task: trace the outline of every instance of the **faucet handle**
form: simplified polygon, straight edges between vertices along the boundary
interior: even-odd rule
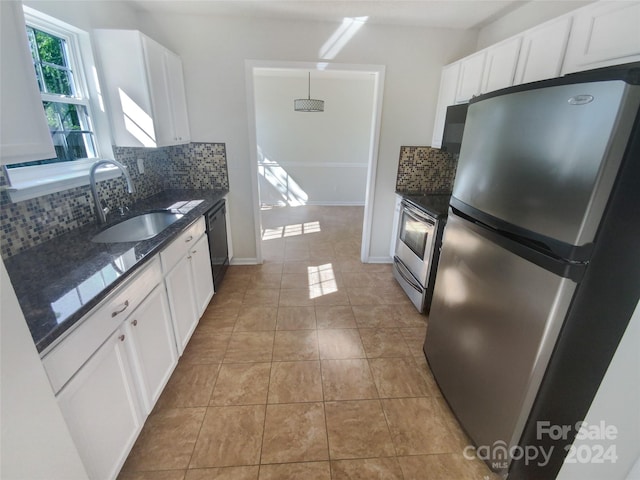
[[[103,198],[100,202],[102,209],[105,214],[109,213],[110,210],[105,200]]]

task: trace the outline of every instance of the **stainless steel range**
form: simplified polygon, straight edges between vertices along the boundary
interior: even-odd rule
[[[393,272],[394,276],[416,307],[421,313],[429,311],[434,286],[443,228],[446,220],[449,199],[450,195],[403,195],[399,220],[395,251]]]

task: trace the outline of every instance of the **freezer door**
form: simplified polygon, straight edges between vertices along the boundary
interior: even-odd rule
[[[560,85],[512,92],[481,100],[469,106],[453,192],[454,197],[473,208],[521,228],[572,245],[584,245],[593,241],[624,151],[640,101],[638,87],[619,81],[600,82]]]
[[[574,282],[552,273],[486,238],[478,227],[451,214],[445,232],[425,345],[425,352],[430,366],[443,394],[463,427],[477,446],[485,446],[492,452],[500,452],[500,446],[515,446],[518,441],[576,286]],[[508,465],[497,457],[496,471]]]

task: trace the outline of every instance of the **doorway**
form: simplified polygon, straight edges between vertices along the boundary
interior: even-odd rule
[[[256,256],[259,263],[263,262],[262,243],[263,227],[261,209],[279,205],[288,207],[302,205],[364,206],[360,259],[366,263],[369,257],[371,226],[384,77],[384,66],[246,61],[247,95],[251,149],[252,186],[256,240]],[[326,112],[293,112],[293,98],[305,98],[309,93],[311,97],[325,100]],[[264,109],[272,109],[266,119]],[[331,153],[339,150],[340,154]]]

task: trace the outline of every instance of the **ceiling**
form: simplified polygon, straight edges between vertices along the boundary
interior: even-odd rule
[[[346,17],[369,17],[365,20],[370,23],[415,26],[466,29],[480,28],[496,19],[525,4],[528,0],[337,0],[331,1],[321,0],[130,0],[136,10],[144,13],[159,12],[178,14],[233,16],[312,21],[325,21],[340,22]]]

